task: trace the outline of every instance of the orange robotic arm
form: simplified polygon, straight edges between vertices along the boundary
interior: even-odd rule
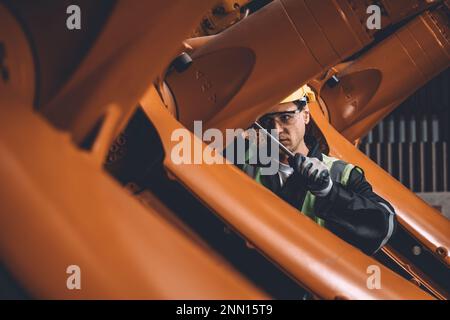
[[[121,123],[127,121],[127,114],[136,108],[136,103],[159,69],[165,65],[182,40],[195,25],[212,1],[132,1],[118,1],[107,20],[107,26],[97,42],[73,77],[51,105],[37,106],[66,133],[56,129],[32,107],[42,78],[35,73],[43,72],[49,75],[51,70],[39,70],[39,61],[33,61],[32,48],[34,42],[26,38],[20,25],[8,9],[0,4],[0,42],[4,47],[9,77],[6,81],[0,80],[0,178],[3,184],[0,190],[0,259],[33,298],[60,299],[237,299],[263,299],[268,298],[241,276],[227,263],[166,218],[170,211],[155,200],[142,204],[103,171],[102,166],[107,150]],[[81,150],[73,142],[70,133],[78,142],[103,116],[107,118],[94,142],[93,149]],[[81,271],[81,290],[69,290],[66,271],[70,265],[77,265]],[[171,33],[162,32],[168,22],[172,25]],[[114,106],[115,113],[104,115],[109,106]],[[38,21],[40,16],[35,9],[28,7]],[[58,37],[47,34],[51,41],[58,43]],[[61,85],[63,79],[55,78],[48,79]],[[155,16],[138,19],[142,14]],[[42,6],[29,0],[28,5]],[[60,51],[67,38],[60,41]],[[125,91],[123,84],[132,81]],[[160,43],[156,51],[153,43]],[[53,12],[52,18],[61,16]],[[148,69],[141,69],[146,62]]]
[[[314,11],[309,15],[305,14],[312,5],[309,1],[276,1],[252,17],[217,36],[208,38],[200,47],[193,41],[195,49],[191,55],[194,62],[184,72],[171,71],[167,76],[166,81],[176,100],[179,120],[190,129],[194,120],[207,120],[207,127],[217,127],[221,129],[248,126],[269,107],[275,104],[287,95],[286,88],[292,88],[294,81],[298,85],[310,79],[312,74],[321,74],[337,60],[341,61],[370,42],[374,32],[358,33],[361,27],[352,19],[362,11],[356,7],[345,20],[347,24],[339,30],[339,35],[348,33],[348,39],[332,36],[336,32],[319,16],[325,14],[330,18],[326,21],[335,27],[343,14],[349,14],[344,1],[338,2],[340,6]],[[353,131],[359,130],[357,137],[370,127],[367,121],[373,124],[420,86],[448,66],[448,45],[441,6],[418,17],[389,38],[376,46],[354,63],[348,62],[342,66],[343,71],[340,86],[334,89],[317,90],[322,101],[329,102],[328,114],[333,113],[335,123],[339,126],[343,123],[348,126],[356,124]],[[447,221],[421,202],[430,212],[430,219],[426,222],[413,210],[400,210],[400,222],[426,246],[446,261],[448,249],[446,237]],[[411,2],[401,9],[392,2],[386,1],[384,6],[390,10],[391,19],[385,20],[385,27],[425,8]],[[393,54],[398,61],[388,65],[383,57],[386,53]],[[291,24],[277,23],[282,18],[290,20]],[[259,19],[273,22],[263,26]],[[323,75],[322,81],[328,80],[331,73]],[[395,67],[405,67],[404,71],[398,72]],[[243,39],[244,30],[251,37]],[[263,50],[268,46],[280,50]],[[353,30],[347,27],[354,21]],[[333,15],[334,10],[339,13],[339,17]],[[292,61],[293,51],[297,57]],[[335,151],[342,145],[338,142]],[[363,90],[357,90],[358,86],[363,86]],[[339,92],[339,97],[331,92]],[[277,39],[276,34],[284,35]],[[381,85],[383,90],[377,91]]]
[[[176,98],[179,120],[191,130],[194,120],[204,120],[206,127],[227,128],[248,127],[258,115],[281,100],[303,84],[316,77],[368,45],[372,42],[376,30],[367,30],[366,23],[368,18],[366,1],[351,1],[275,0],[246,19],[217,35],[206,39],[199,46],[199,40],[192,41],[195,50],[191,54],[193,61],[184,72],[171,71],[165,79],[172,93]],[[398,6],[396,1],[384,1],[386,10],[381,28],[389,26],[403,18],[420,12],[428,5],[426,1],[402,1],[402,6]]]
[[[7,9],[0,5],[0,34],[6,45],[11,81],[0,83],[1,124],[0,145],[1,176],[8,186],[0,194],[5,210],[1,211],[0,253],[2,259],[29,291],[37,297],[54,298],[267,298],[263,294],[187,230],[183,224],[168,218],[172,213],[155,198],[147,197],[146,208],[103,172],[102,165],[111,142],[125,125],[141,98],[144,111],[157,130],[165,151],[164,169],[261,252],[304,287],[322,298],[379,299],[430,299],[429,295],[384,266],[379,266],[385,280],[382,290],[370,290],[367,286],[367,267],[378,263],[313,223],[232,166],[182,166],[174,164],[168,155],[173,143],[170,137],[173,130],[191,126],[194,119],[207,121],[207,127],[229,128],[246,127],[268,108],[302,84],[316,77],[371,43],[376,32],[365,28],[365,1],[277,0],[229,29],[200,43],[191,40],[193,64],[183,72],[169,71],[166,81],[176,107],[179,122],[166,110],[152,85],[142,100],[144,93],[177,52],[181,43],[213,1],[160,1],[132,2],[120,0],[109,7],[90,42],[67,63],[45,45],[45,41],[59,39],[63,48],[71,41],[59,35],[30,34],[28,39],[20,32],[21,28],[36,30],[36,21],[31,14],[20,28]],[[427,1],[402,1],[403,6],[397,6],[397,1],[381,1],[386,11],[381,27],[387,27],[426,8]],[[66,291],[64,267],[73,262],[82,264],[90,284],[81,292]],[[70,71],[62,77],[57,66],[70,66]],[[268,201],[249,202],[252,195]],[[39,69],[45,64],[38,57],[46,57],[47,68]],[[4,30],[13,30],[15,37],[5,34]],[[20,241],[15,240],[22,234],[30,235]],[[36,99],[43,91],[46,99]],[[38,266],[29,263],[38,260]]]

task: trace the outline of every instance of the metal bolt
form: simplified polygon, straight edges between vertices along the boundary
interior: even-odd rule
[[[114,142],[111,146],[109,151],[113,153],[117,152],[119,150],[119,146],[115,143]]]
[[[436,249],[436,253],[441,257],[446,257],[447,255],[447,249],[443,247],[439,247]]]
[[[225,12],[225,8],[222,6],[217,6],[219,7],[215,7],[212,11],[213,15],[223,15],[227,12]]]
[[[417,256],[421,254],[422,252],[422,250],[420,246],[413,246],[412,251],[415,256]]]
[[[119,146],[123,146],[126,142],[126,138],[122,135],[119,135],[116,141]]]

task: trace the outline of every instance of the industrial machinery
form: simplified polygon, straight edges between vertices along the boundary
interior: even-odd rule
[[[385,172],[357,149],[357,141],[415,91],[449,67],[450,59],[449,1],[429,0],[336,0],[170,1],[80,0],[70,11],[71,1],[0,0],[0,175],[1,179],[0,242],[1,272],[10,278],[10,288],[18,297],[87,299],[261,299],[272,298],[301,299],[305,297],[328,299],[448,299],[450,290],[449,275],[450,221]],[[183,129],[192,141],[192,154],[211,150],[194,129],[196,121],[203,121],[203,130],[214,129],[226,136],[226,129],[247,128],[267,110],[304,84],[309,84],[318,99],[309,105],[315,123],[329,146],[330,154],[362,167],[374,190],[394,206],[399,224],[396,236],[376,255],[371,258],[322,227],[255,182],[231,164],[177,163],[170,155],[176,143],[172,133]],[[82,290],[68,290],[68,266],[78,266],[82,276]],[[382,287],[374,289],[367,285],[368,271],[373,265],[382,273]],[[79,12],[80,28],[69,28],[69,20]],[[424,249],[421,255],[410,254],[415,245]],[[378,25],[369,23],[379,10]]]

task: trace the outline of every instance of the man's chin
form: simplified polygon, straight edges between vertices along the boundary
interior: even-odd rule
[[[280,140],[280,143],[284,145],[284,146],[290,150],[291,150],[292,146],[290,140]]]
[[[291,141],[283,141],[285,142],[280,141],[285,148],[286,146],[286,150],[287,148],[290,152],[294,153],[293,150],[295,150],[290,142]],[[283,152],[282,152],[283,154],[285,153]]]

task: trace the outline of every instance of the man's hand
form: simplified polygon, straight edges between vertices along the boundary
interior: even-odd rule
[[[328,195],[332,187],[333,183],[330,177],[330,174],[328,169],[319,159],[315,158],[306,157],[298,153],[293,157],[289,157],[289,162],[291,166],[294,170],[294,174],[303,178],[306,183],[306,187],[315,195],[319,197],[324,197]]]

